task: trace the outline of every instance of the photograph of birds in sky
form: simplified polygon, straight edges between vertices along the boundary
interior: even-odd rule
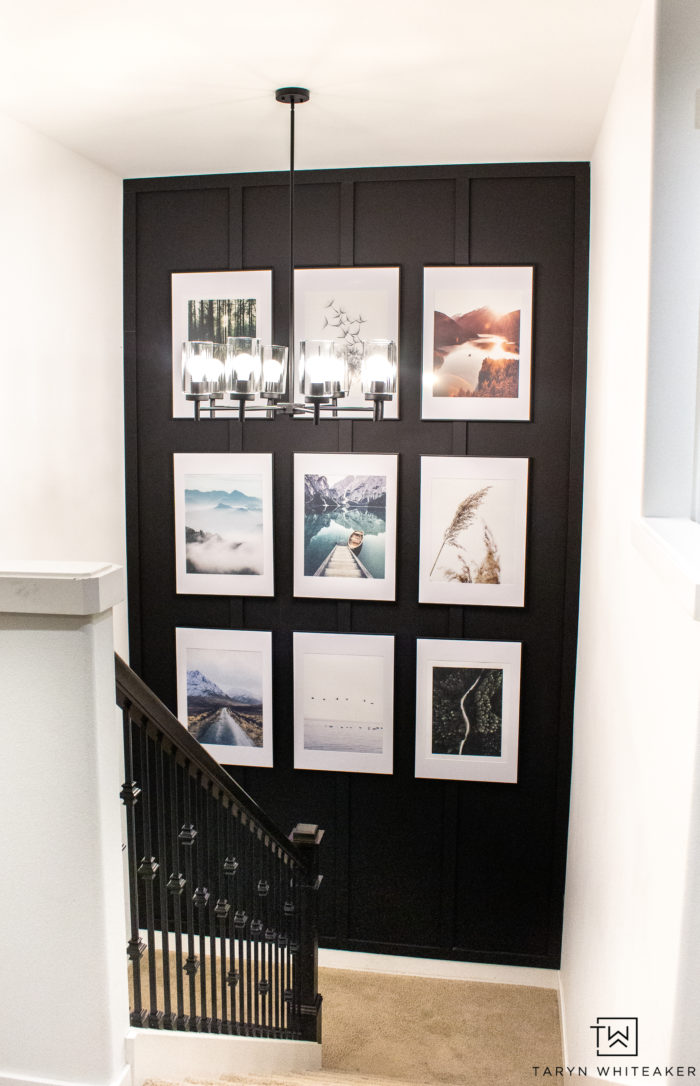
[[[297,345],[303,340],[336,340],[347,348],[350,384],[348,394],[343,401],[345,407],[368,407],[361,385],[361,372],[365,342],[376,339],[392,340],[398,344],[399,322],[399,267],[347,268],[295,269],[295,338]],[[398,393],[384,407],[385,418],[398,418]],[[343,418],[371,418],[371,414],[344,412]]]

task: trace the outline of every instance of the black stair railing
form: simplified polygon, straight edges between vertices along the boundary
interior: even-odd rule
[[[321,1041],[321,1000],[317,985],[318,937],[317,933],[318,847],[324,832],[314,825],[298,824],[288,840],[250,797],[200,745],[120,657],[116,656],[116,699],[123,715],[125,779],[120,795],[126,809],[130,926],[127,954],[130,965],[131,1024],[137,1027],[316,1041]]]

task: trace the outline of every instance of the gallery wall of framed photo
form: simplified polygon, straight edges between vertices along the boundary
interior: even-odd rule
[[[352,353],[360,338],[392,338],[398,343],[398,393],[379,424],[352,412],[314,424],[298,417],[195,420],[178,384],[181,341],[209,338],[217,352],[231,333],[285,343],[288,324],[287,175],[273,173],[125,181],[125,359],[130,635],[132,665],[202,744],[285,830],[301,820],[324,826],[321,943],[343,949],[551,967],[559,964],[569,788],[581,520],[588,223],[588,167],[571,163],[424,167],[297,172],[295,307],[296,337],[339,339]],[[363,403],[361,390],[351,385],[349,404]]]

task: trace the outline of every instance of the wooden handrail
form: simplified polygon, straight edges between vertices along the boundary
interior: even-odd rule
[[[255,801],[189,733],[183,725],[160,700],[139,676],[115,653],[117,703],[120,708],[128,707],[131,712],[137,712],[169,741],[195,772],[199,771],[207,782],[230,804],[234,804],[263,831],[282,850],[303,868],[307,867],[306,855],[281,833],[270,818]]]

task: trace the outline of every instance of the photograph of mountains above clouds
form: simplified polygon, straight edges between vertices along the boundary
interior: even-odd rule
[[[185,479],[185,519],[186,572],[196,574],[261,575],[263,571],[263,520],[262,479],[258,477],[187,475]]]

